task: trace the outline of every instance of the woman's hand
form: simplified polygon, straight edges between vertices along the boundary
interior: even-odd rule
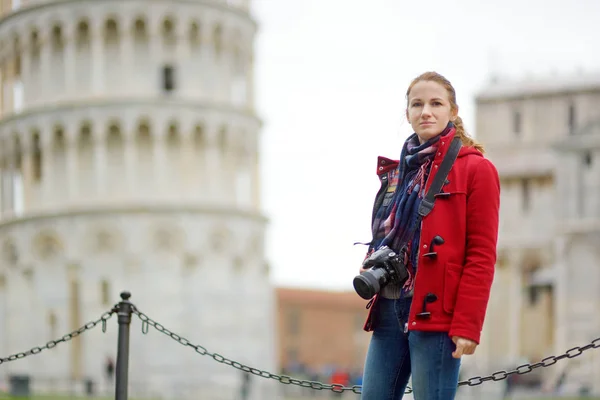
[[[453,335],[452,340],[456,346],[456,350],[451,354],[455,358],[461,358],[462,355],[473,355],[477,346],[477,343],[471,340]]]

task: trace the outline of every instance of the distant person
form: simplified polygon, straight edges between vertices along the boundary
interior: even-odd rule
[[[108,383],[112,383],[114,378],[115,372],[115,365],[113,360],[111,356],[106,358],[105,367],[105,372]]]
[[[331,376],[331,384],[337,387],[344,387],[349,385],[350,379],[349,373],[342,369],[336,369]],[[332,391],[332,397],[342,397],[342,392],[336,391]]]
[[[373,298],[364,330],[373,332],[365,362],[361,400],[401,400],[411,375],[415,400],[451,400],[455,399],[462,356],[473,354],[479,343],[494,274],[498,231],[500,192],[499,178],[496,168],[483,154],[483,146],[467,135],[458,111],[455,89],[446,78],[435,72],[426,72],[413,80],[406,93],[407,106],[405,116],[415,132],[405,140],[398,161],[379,157],[377,171],[381,186],[376,196],[372,213],[372,237],[358,283],[354,286],[363,298]],[[418,215],[419,207],[438,174],[440,190],[431,194],[435,201],[432,211],[420,221]],[[442,162],[452,149],[460,150],[445,178],[443,173]],[[393,282],[384,282],[377,277],[388,265],[388,277],[399,277]],[[392,249],[398,256],[390,255]]]

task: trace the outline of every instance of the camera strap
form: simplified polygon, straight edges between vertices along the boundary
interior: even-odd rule
[[[422,218],[428,215],[432,211],[436,197],[441,191],[443,186],[446,182],[447,177],[455,161],[462,146],[462,140],[458,137],[454,137],[445,156],[440,165],[426,194],[419,205],[417,219],[411,228],[407,237],[412,238],[414,235],[416,230],[420,225]]]
[[[441,190],[446,181],[448,174],[454,163],[462,146],[462,140],[458,137],[454,137],[447,152],[434,177],[431,185],[425,196],[422,200],[419,206],[418,213],[420,218],[427,216],[433,209],[436,196]]]

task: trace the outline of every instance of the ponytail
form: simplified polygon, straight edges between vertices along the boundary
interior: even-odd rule
[[[455,135],[461,138],[463,145],[469,147],[473,147],[482,153],[485,153],[484,146],[478,142],[466,133],[462,119],[458,115],[453,122],[455,127],[456,131]]]

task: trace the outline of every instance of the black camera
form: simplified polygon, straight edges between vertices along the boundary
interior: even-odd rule
[[[363,263],[363,268],[369,268],[354,278],[353,285],[358,295],[365,299],[370,299],[389,283],[396,283],[401,285],[405,283],[408,277],[408,271],[405,264],[399,255],[387,246],[383,246],[371,254]],[[401,250],[400,254],[406,253]]]

